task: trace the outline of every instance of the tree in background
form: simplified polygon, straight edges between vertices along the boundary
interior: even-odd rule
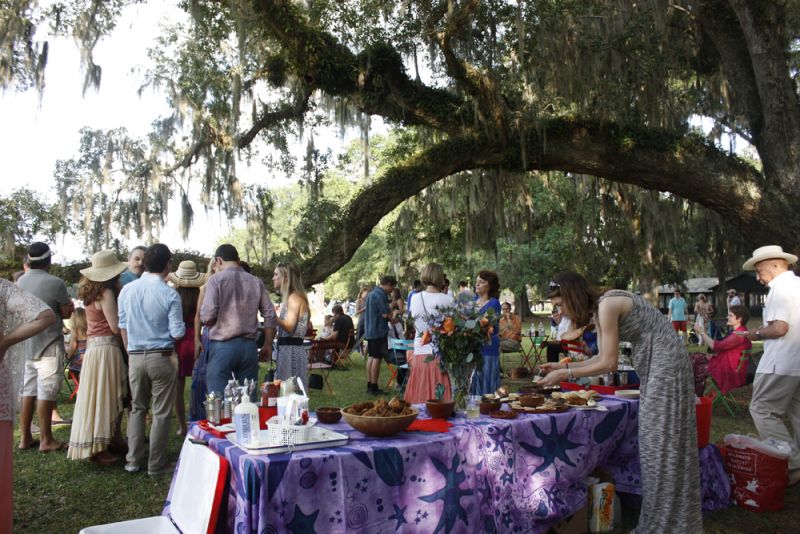
[[[43,200],[40,195],[28,188],[20,188],[4,197],[0,197],[0,238],[2,242],[2,246],[0,259],[20,259],[15,247],[26,246],[36,239],[47,239],[52,240],[63,228],[62,222],[59,216],[56,207]]]
[[[286,152],[290,137],[329,120],[361,127],[364,146],[370,147],[369,126],[374,115],[401,129],[415,128],[416,139],[393,165],[378,171],[365,160],[364,173],[373,176],[342,211],[339,230],[329,229],[310,243],[302,267],[307,282],[321,281],[345,264],[384,216],[431,185],[464,172],[486,194],[489,180],[502,198],[507,179],[555,169],[577,177],[588,175],[689,199],[718,213],[728,226],[754,242],[778,242],[790,250],[800,249],[800,227],[795,216],[800,202],[800,112],[796,83],[800,19],[798,1],[748,2],[737,0],[506,2],[472,0],[389,3],[334,1],[296,2],[284,0],[228,2],[198,0],[180,3],[192,19],[164,31],[152,51],[156,66],[148,71],[144,84],[165,89],[175,112],[156,123],[152,142],[160,159],[149,181],[163,184],[172,173],[192,168],[208,199],[234,215],[240,212],[244,193],[237,176],[237,161],[259,157],[256,138]],[[0,79],[6,85],[42,87],[47,50],[34,28],[53,21],[56,31],[72,33],[83,46],[87,86],[99,83],[101,70],[92,60],[91,47],[112,28],[126,1],[75,0],[67,8],[58,4],[36,9],[27,1],[17,10],[5,10]],[[759,161],[755,166],[720,146],[721,133],[740,136],[754,147]],[[644,214],[643,206],[670,202],[670,196],[619,191],[609,196],[633,203],[634,213]],[[713,124],[711,140],[699,135],[691,124],[700,115]],[[293,158],[281,157],[266,162],[291,173]],[[644,250],[658,236],[632,229]],[[657,269],[665,260],[652,250],[643,255]],[[468,239],[486,244],[492,227]],[[588,239],[601,246],[598,235]]]

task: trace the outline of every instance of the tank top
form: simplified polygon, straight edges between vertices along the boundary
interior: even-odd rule
[[[87,338],[106,336],[112,336],[114,335],[107,321],[102,309],[97,309],[93,303],[86,306],[85,310],[87,318]]]

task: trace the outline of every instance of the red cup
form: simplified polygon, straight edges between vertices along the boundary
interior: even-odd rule
[[[259,416],[259,424],[261,429],[267,429],[267,421],[272,417],[277,416],[277,407],[266,407],[258,406]]]
[[[712,399],[708,397],[699,397],[699,402],[696,406],[697,438],[698,444],[698,448],[704,448],[709,444],[710,438],[713,403]]]

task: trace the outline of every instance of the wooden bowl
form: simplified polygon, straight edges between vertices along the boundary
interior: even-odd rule
[[[450,417],[454,412],[454,401],[450,400],[450,401],[431,399],[426,401],[426,411],[431,418],[437,418],[444,419]]]
[[[316,415],[319,422],[325,424],[333,424],[337,423],[341,420],[342,416],[342,412],[340,408],[336,407],[318,407],[316,410]]]
[[[481,414],[486,415],[492,412],[499,411],[502,405],[502,403],[498,400],[483,399],[480,404],[479,410]]]
[[[375,416],[360,416],[347,413],[345,408],[342,412],[344,419],[350,426],[368,436],[375,437],[387,437],[398,433],[406,429],[417,417],[419,413],[415,408],[410,415],[385,417]]]
[[[541,406],[544,402],[544,396],[540,394],[531,393],[531,394],[520,395],[519,399],[519,403],[523,406],[528,407],[536,407]]]

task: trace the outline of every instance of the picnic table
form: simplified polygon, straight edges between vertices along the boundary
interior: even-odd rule
[[[195,425],[189,430],[192,436],[207,440],[211,449],[229,460],[232,474],[229,481],[226,526],[228,532],[389,532],[399,530],[418,532],[545,532],[552,524],[576,512],[587,503],[587,491],[581,480],[600,466],[616,477],[619,490],[641,494],[637,437],[638,401],[604,396],[602,402],[608,411],[576,410],[552,414],[521,415],[515,420],[499,420],[485,416],[472,420],[455,417],[449,432],[406,432],[384,439],[366,437],[343,422],[326,427],[349,436],[349,443],[340,447],[271,455],[252,455],[227,440],[214,437]],[[710,445],[700,452],[703,504],[705,511],[728,505],[728,480],[717,451]]]

